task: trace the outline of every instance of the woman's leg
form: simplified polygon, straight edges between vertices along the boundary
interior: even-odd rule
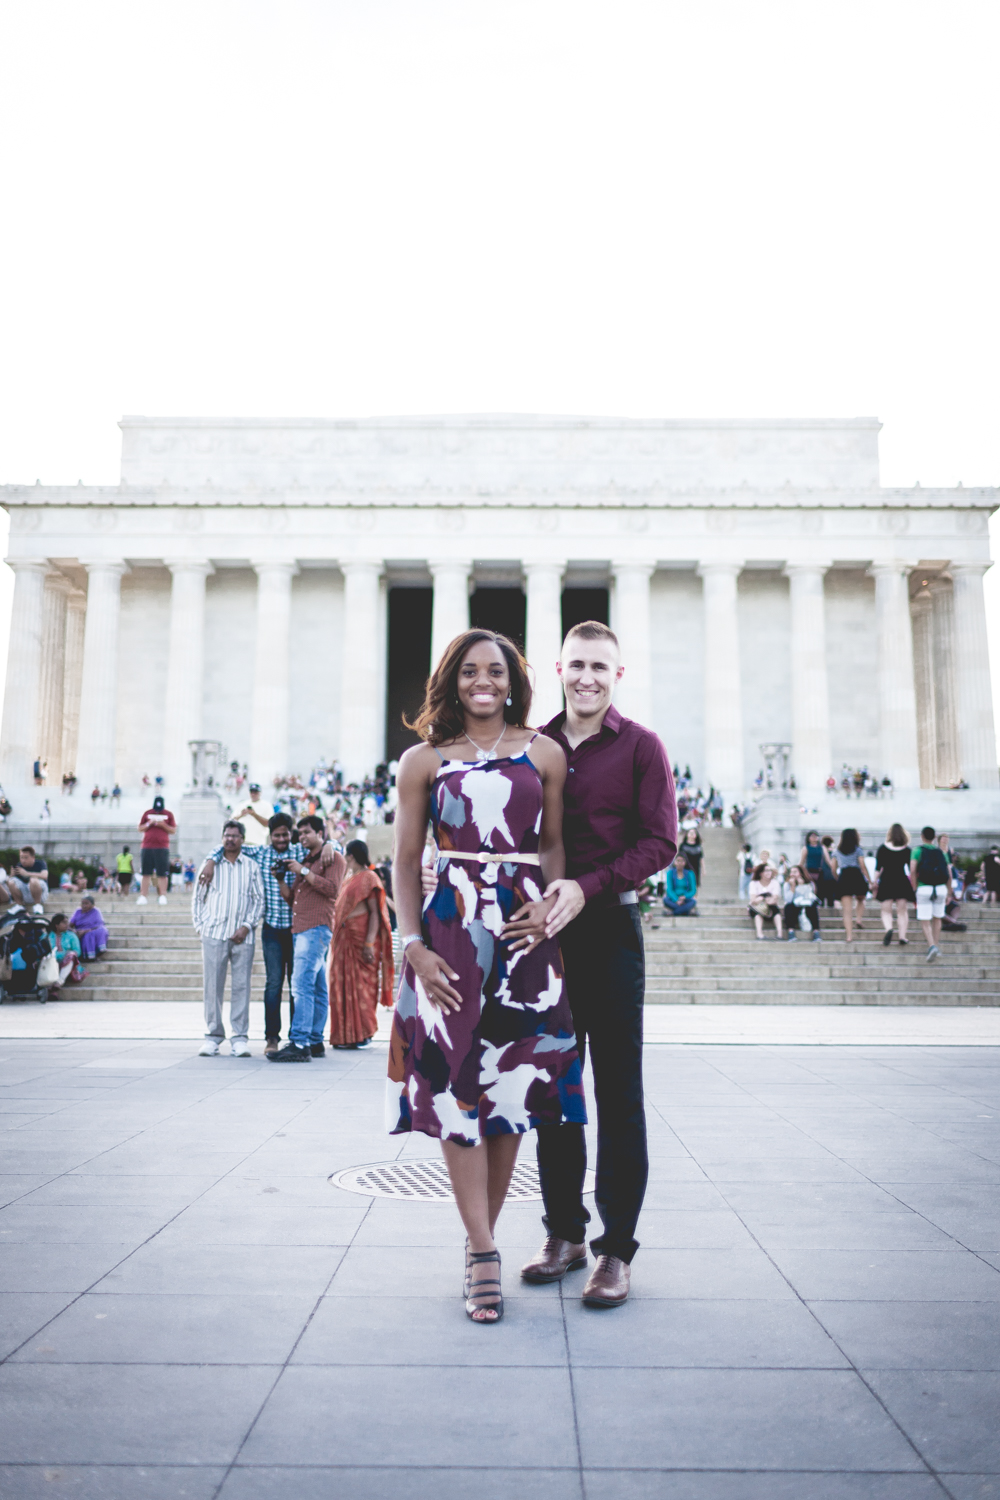
[[[842,918],[847,942],[849,943],[853,941],[852,929],[853,925],[853,912],[854,898],[850,895],[844,895],[841,899]]]
[[[763,931],[763,918],[758,914],[754,912],[753,917],[755,926],[757,939],[762,939],[764,934]]]
[[[494,1234],[497,1221],[506,1199],[523,1136],[519,1133],[487,1136],[486,1147],[488,1163],[488,1211],[490,1232]]]
[[[490,1220],[489,1163],[488,1148],[481,1144],[470,1148],[442,1140],[442,1148],[459,1212],[467,1232],[469,1252],[476,1254],[492,1251],[495,1247]],[[471,1267],[473,1290],[477,1282],[499,1279],[496,1262],[485,1262]],[[474,1321],[494,1321],[498,1314],[489,1305],[490,1299],[499,1301],[499,1296],[491,1297],[495,1289],[491,1288],[473,1315]]]
[[[893,907],[894,903],[891,901],[881,901],[881,917],[884,930],[891,933],[893,922]],[[896,903],[896,908],[898,912],[898,903]]]
[[[908,921],[908,905],[905,899],[900,899],[895,902],[897,918],[898,935],[900,942],[907,941]]]
[[[774,919],[777,937],[779,940],[783,940],[783,920],[780,908],[776,907],[774,911]]]

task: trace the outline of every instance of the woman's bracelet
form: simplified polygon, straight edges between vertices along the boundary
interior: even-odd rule
[[[423,945],[424,941],[422,934],[418,933],[405,936],[401,939],[401,951],[405,952],[408,946],[415,942],[419,942]]]

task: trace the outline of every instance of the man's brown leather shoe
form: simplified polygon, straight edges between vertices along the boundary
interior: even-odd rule
[[[524,1280],[534,1283],[548,1283],[560,1280],[567,1271],[585,1267],[587,1263],[586,1243],[576,1244],[554,1236],[548,1236],[540,1252],[522,1267],[521,1274]]]
[[[628,1298],[630,1287],[630,1267],[626,1262],[615,1256],[601,1255],[594,1270],[591,1274],[583,1291],[582,1300],[585,1305],[593,1307],[613,1307],[623,1305]]]

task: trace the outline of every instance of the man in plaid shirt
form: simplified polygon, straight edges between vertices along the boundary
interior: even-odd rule
[[[270,844],[257,846],[244,844],[243,854],[258,863],[264,887],[265,912],[261,930],[261,940],[266,972],[264,1001],[265,1013],[265,1055],[277,1052],[280,1038],[282,989],[288,979],[289,1030],[294,1012],[291,981],[293,960],[292,909],[281,893],[276,876],[283,876],[290,886],[295,878],[288,869],[288,860],[305,863],[309,852],[298,842],[292,843],[292,818],[286,813],[277,813],[269,819]],[[221,844],[208,858],[200,879],[203,884],[211,883],[216,863],[223,855]],[[333,848],[327,844],[320,861],[322,867],[333,859]]]

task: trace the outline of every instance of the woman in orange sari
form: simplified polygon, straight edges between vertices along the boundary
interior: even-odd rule
[[[394,974],[391,931],[384,889],[378,876],[369,867],[369,849],[362,840],[353,840],[346,845],[347,874],[337,897],[329,964],[330,1040],[333,1048],[358,1048],[372,1039],[377,1032],[377,1003],[392,1009]]]

